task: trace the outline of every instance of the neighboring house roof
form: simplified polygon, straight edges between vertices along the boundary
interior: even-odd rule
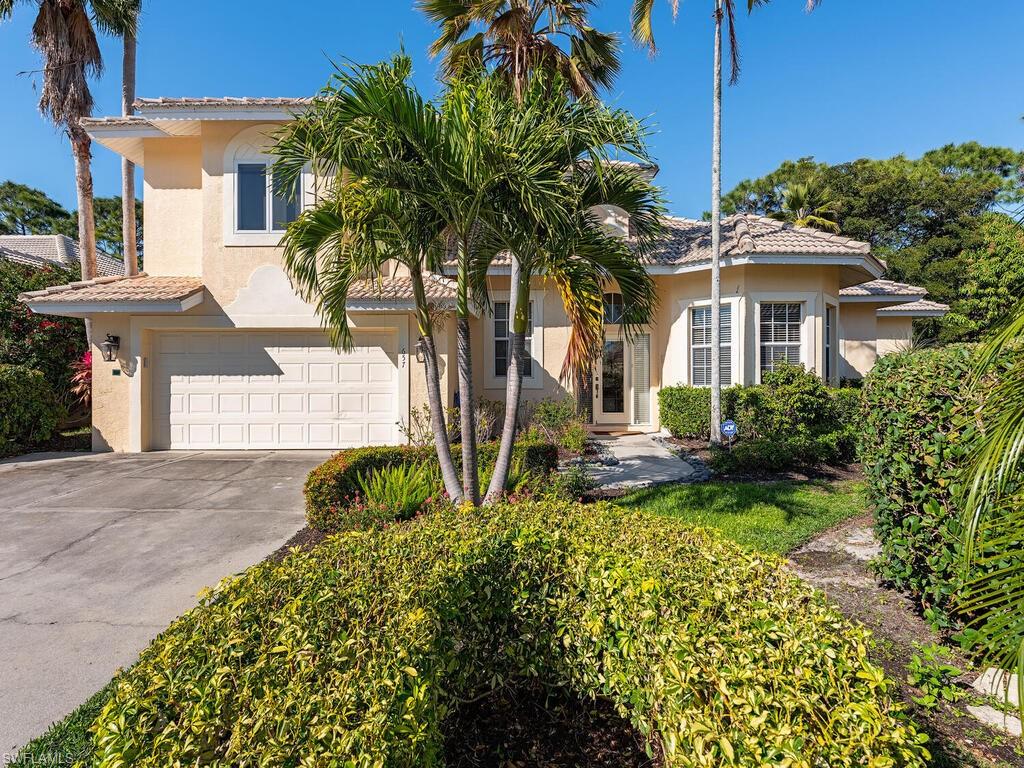
[[[880,307],[875,313],[879,316],[940,317],[948,313],[950,309],[949,305],[924,299],[919,299],[915,301],[891,306]]]
[[[51,264],[66,266],[77,266],[79,262],[79,252],[77,244],[71,237],[59,235],[0,235],[0,258],[30,266],[41,267]],[[97,272],[100,277],[119,275],[123,273],[123,262],[97,250]]]
[[[912,296],[922,297],[928,294],[926,288],[884,279],[877,279],[857,285],[845,288],[840,291],[840,298],[863,298],[869,299],[877,298],[884,299],[888,297],[899,299]]]

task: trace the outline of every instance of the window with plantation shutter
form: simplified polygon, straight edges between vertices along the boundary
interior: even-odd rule
[[[785,362],[794,365],[800,364],[802,305],[796,301],[788,303],[764,303],[760,305],[759,327],[760,335],[760,369],[762,373],[773,370],[778,364]]]
[[[646,334],[638,334],[633,341],[633,365],[632,369],[633,385],[633,424],[650,424],[650,336]]]
[[[508,301],[494,302],[493,321],[494,355],[494,376],[500,378],[506,377],[511,353],[511,343],[510,332],[513,319],[509,315],[510,305]],[[523,378],[530,378],[533,374],[533,300],[528,303],[528,325],[524,341]]]
[[[691,385],[696,386],[711,386],[711,307],[696,307],[691,309]],[[720,309],[720,380],[723,387],[732,386],[731,317],[731,305],[723,304]]]

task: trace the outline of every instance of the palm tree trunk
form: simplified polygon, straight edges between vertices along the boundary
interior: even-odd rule
[[[459,263],[458,291],[456,312],[457,322],[457,362],[460,403],[460,419],[463,477],[463,501],[467,501],[476,506],[480,505],[478,466],[475,400],[472,375],[471,335],[469,321],[468,278],[466,273],[470,242],[466,237],[461,244],[462,251]]]
[[[510,332],[509,337],[511,348],[506,380],[506,398],[504,419],[498,453],[494,469],[484,502],[488,504],[499,501],[507,483],[513,455],[518,422],[525,354],[524,345],[528,321],[529,275],[523,271],[518,257],[512,254],[509,311]]]
[[[124,274],[130,276],[138,274],[139,269],[137,247],[137,234],[135,186],[135,164],[126,158],[122,158],[122,221]],[[122,78],[122,114],[126,116],[133,115],[136,85],[136,58],[137,42],[134,32],[124,34],[123,45]]]
[[[462,490],[452,456],[445,417],[444,403],[441,395],[436,348],[423,282],[422,273],[415,269],[410,270],[425,361],[425,374],[432,429],[435,445],[444,485],[450,499],[457,504],[462,502]]]
[[[82,280],[90,280],[96,277],[95,224],[93,198],[93,184],[91,172],[91,139],[76,121],[68,128],[75,164],[78,213],[78,242]],[[92,333],[91,321],[86,319],[85,324],[87,342],[91,345]]]
[[[711,220],[712,244],[711,269],[711,415],[710,434],[712,444],[721,444],[721,362],[720,333],[721,299],[720,261],[721,249],[721,122],[722,100],[722,31],[723,11],[722,0],[716,0],[715,17],[713,133],[712,168],[712,197]]]

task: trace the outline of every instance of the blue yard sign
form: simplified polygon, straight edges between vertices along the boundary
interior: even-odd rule
[[[733,420],[727,420],[722,423],[721,428],[722,434],[730,439],[734,438],[738,433],[738,428],[736,424]]]

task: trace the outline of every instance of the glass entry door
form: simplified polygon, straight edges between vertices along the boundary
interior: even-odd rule
[[[626,423],[626,342],[621,339],[606,339],[603,344],[602,353],[595,368],[594,393],[594,423]]]

